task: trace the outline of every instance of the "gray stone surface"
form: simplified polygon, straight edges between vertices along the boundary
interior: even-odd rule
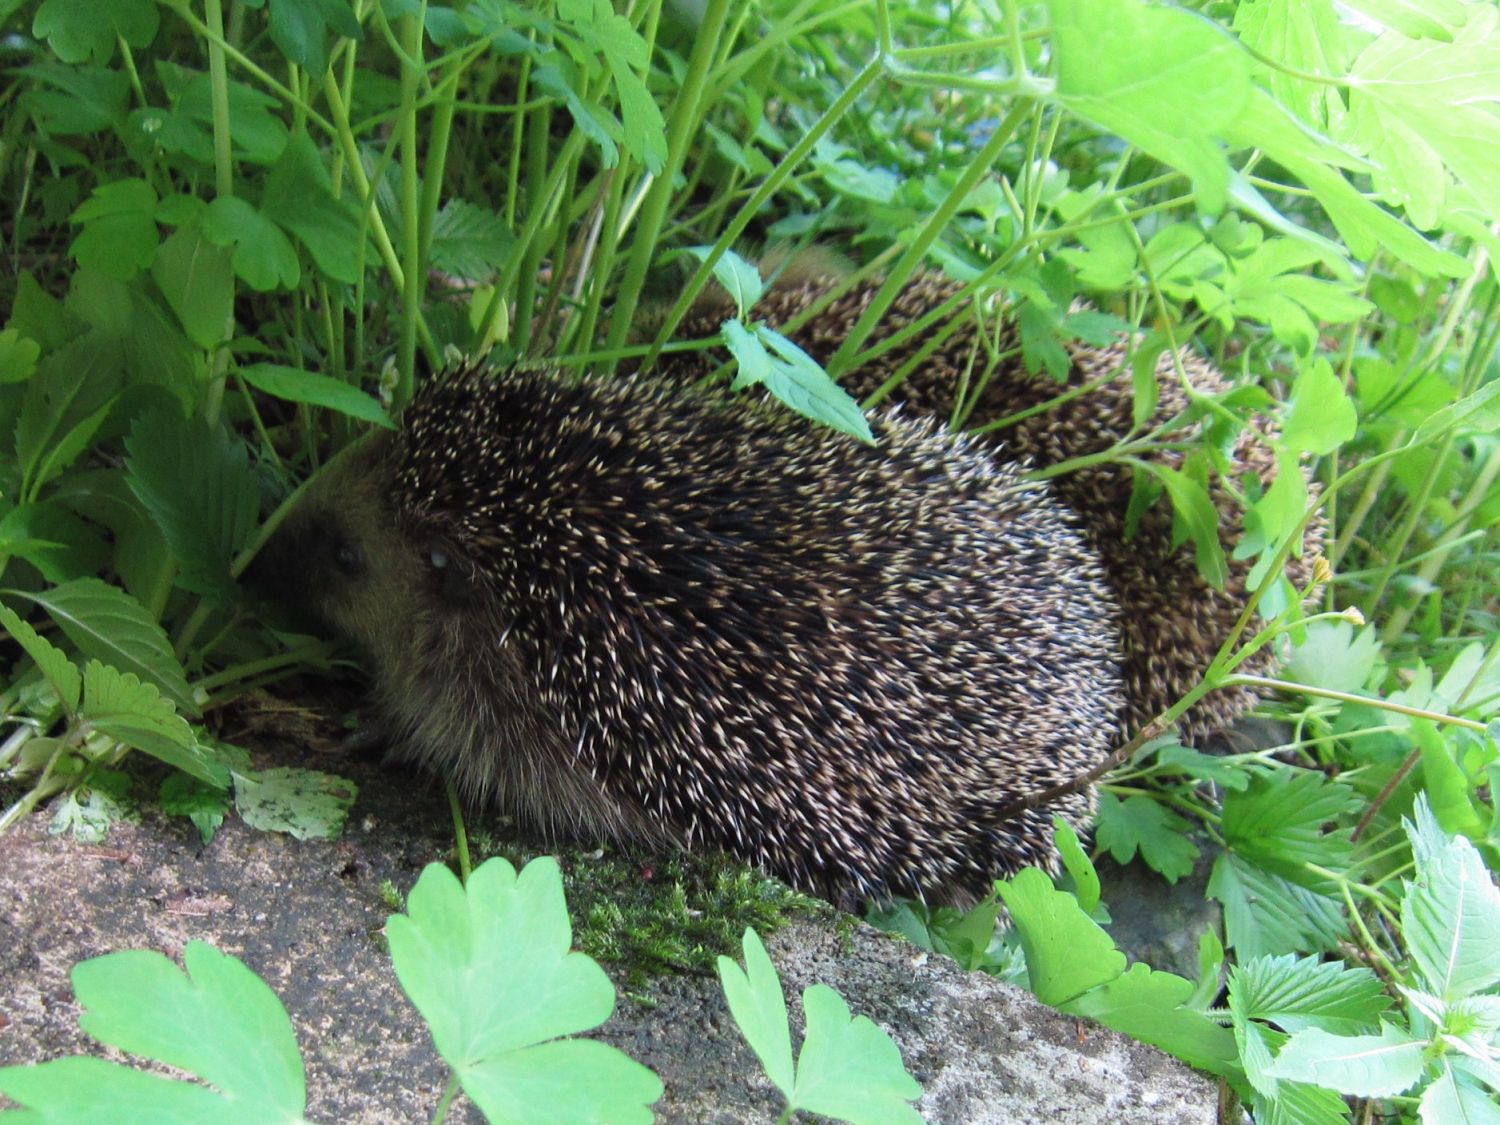
[[[257,832],[232,819],[208,848],[176,821],[117,826],[105,846],[86,846],[46,835],[44,819],[33,819],[0,840],[0,1063],[26,1063],[78,1052],[107,1053],[80,1032],[67,972],[79,960],[118,949],[151,948],[178,955],[186,941],[202,938],[242,958],[276,990],[292,1014],[308,1067],[311,1120],[346,1122],[427,1122],[447,1078],[426,1031],[394,980],[380,931],[389,909],[380,892],[384,880],[409,890],[422,866],[448,851],[448,820],[440,789],[412,775],[341,760],[326,766],[356,778],[363,788],[346,839],[337,842],[305,841]],[[797,1033],[801,1034],[800,991],[819,980],[838,988],[856,1013],[868,1015],[892,1034],[926,1093],[918,1107],[927,1121],[959,1123],[1211,1123],[1216,1117],[1215,1085],[1169,1058],[1090,1023],[1045,1008],[1023,993],[869,929],[803,922],[776,935],[768,945],[785,983]],[[730,1019],[715,979],[670,976],[620,999],[615,1018],[598,1034],[658,1071],[668,1091],[656,1108],[662,1122],[774,1122],[780,1103]],[[449,1121],[478,1121],[478,1114],[460,1098]]]

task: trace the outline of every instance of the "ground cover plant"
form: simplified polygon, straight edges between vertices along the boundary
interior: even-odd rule
[[[57,830],[96,835],[143,800],[192,819],[207,840],[230,809],[269,827],[331,832],[355,795],[339,778],[256,770],[219,735],[219,716],[265,683],[340,659],[318,640],[273,632],[245,605],[234,580],[275,526],[293,488],[362,426],[388,424],[423,373],[461,355],[606,368],[708,346],[673,331],[713,276],[733,291],[739,315],[722,327],[739,383],[758,382],[813,421],[859,432],[859,409],[829,380],[859,364],[888,302],[917,268],[938,267],[965,285],[952,305],[1017,329],[974,363],[976,381],[1004,362],[1061,373],[1068,343],[1130,329],[1138,421],[1151,416],[1156,357],[1177,346],[1200,350],[1240,384],[1223,397],[1188,390],[1201,438],[1141,430],[1107,455],[1138,467],[1137,502],[1170,505],[1207,578],[1225,568],[1207,482],[1235,478],[1225,450],[1258,417],[1283,465],[1317,463],[1316,496],[1289,470],[1270,485],[1234,479],[1251,513],[1234,555],[1253,563],[1254,595],[1238,632],[1196,690],[1252,681],[1282,733],[1274,744],[1213,757],[1166,736],[1142,739],[1104,788],[1094,847],[1177,880],[1203,860],[1225,923],[1196,983],[1121,963],[1103,930],[1062,966],[1040,963],[1051,926],[1085,928],[1100,901],[1083,849],[1070,851],[1068,893],[1023,873],[970,915],[898,908],[891,924],[973,966],[1025,978],[1043,998],[1120,1025],[1218,1075],[1264,1121],[1499,1119],[1492,967],[1500,693],[1500,441],[1495,221],[1500,218],[1500,18],[1491,3],[1255,0],[1173,7],[1121,0],[954,4],[711,1],[689,14],[657,2],[293,3],[3,3],[7,76],[0,145],[7,215],[0,363],[0,623],[15,642],[3,709],[4,825],[46,805]],[[754,318],[758,275],[737,252],[766,241],[838,247],[887,283],[823,372]],[[1312,601],[1300,611],[1279,576],[1317,505],[1329,521]],[[1236,672],[1244,653],[1272,643],[1289,655],[1277,680]],[[1143,454],[1180,445],[1180,471],[1146,471]],[[1009,946],[992,936],[1001,901],[1017,923]]]

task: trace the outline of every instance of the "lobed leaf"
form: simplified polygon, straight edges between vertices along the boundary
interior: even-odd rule
[[[1242,1073],[1233,1033],[1204,1014],[1182,1006],[1194,992],[1194,983],[1174,974],[1156,971],[1138,962],[1129,971],[1060,1005],[1063,1011],[1092,1018],[1111,1028],[1158,1047],[1196,1067],[1223,1076],[1236,1076]]]
[[[1011,879],[998,881],[997,888],[1008,910],[1024,951],[1031,989],[1042,1002],[1058,1006],[1099,985],[1121,976],[1127,961],[1106,932],[1086,914],[1072,895],[1056,889],[1047,875],[1038,869],[1028,867]]]
[[[1416,880],[1407,882],[1401,910],[1404,938],[1422,980],[1446,1003],[1489,989],[1500,980],[1500,893],[1474,845],[1462,836],[1447,836],[1439,826],[1424,797],[1419,798],[1412,820],[1402,821],[1413,846],[1417,872]]]
[[[829,986],[815,983],[802,993],[808,1028],[798,1058],[795,1089],[790,1100],[794,1108],[863,1125],[920,1123],[923,1119],[909,1103],[920,1097],[923,1089],[906,1071],[897,1046],[885,1032],[866,1016],[852,1016],[846,1002]]]
[[[793,1097],[794,1067],[787,1010],[781,982],[758,934],[748,926],[741,941],[746,964],[743,970],[728,957],[720,956],[717,962],[719,976],[731,1014],[771,1080],[789,1100]]]

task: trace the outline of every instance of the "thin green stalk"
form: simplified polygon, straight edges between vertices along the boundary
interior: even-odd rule
[[[1032,111],[1030,103],[1022,102],[1013,107],[999,124],[941,203],[914,236],[878,291],[847,336],[826,365],[827,373],[835,379],[851,369],[860,348],[883,318],[932,245],[948,227],[951,221],[1008,143],[1021,120]]]
[[[1220,686],[1247,686],[1262,690],[1278,690],[1366,706],[1459,727],[1482,734],[1488,729],[1484,723],[1447,714],[1400,704],[1374,697],[1364,696],[1262,676],[1236,673],[1226,678]]]
[[[708,0],[707,8],[696,35],[686,74],[675,98],[667,134],[668,153],[663,168],[657,173],[641,207],[606,344],[611,349],[623,346],[630,336],[637,304],[658,246],[661,231],[673,194],[675,179],[683,166],[688,149],[706,103],[703,97],[712,60],[717,52],[730,8],[730,0]]]
[[[453,1101],[460,1087],[460,1082],[457,1074],[452,1074],[435,1110],[431,1125],[442,1125]]]
[[[398,347],[398,374],[393,396],[397,408],[409,401],[414,391],[416,339],[425,274],[423,255],[416,102],[419,84],[426,74],[422,66],[423,42],[423,21],[426,5],[423,0],[416,13],[400,17],[403,55],[400,59],[401,111],[399,118],[402,157],[401,161],[402,257],[403,270],[402,309]]]
[[[472,863],[465,824],[460,801],[456,786],[451,778],[447,782],[446,787],[455,833],[455,849],[459,865],[461,881],[467,883],[472,873]]]

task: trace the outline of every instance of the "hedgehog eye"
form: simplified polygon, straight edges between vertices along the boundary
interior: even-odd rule
[[[429,564],[435,570],[442,570],[448,566],[450,561],[447,552],[438,547],[432,547],[429,553]]]
[[[354,544],[340,538],[335,547],[334,554],[334,562],[338,569],[346,574],[354,574],[362,568],[362,557],[359,548]]]

